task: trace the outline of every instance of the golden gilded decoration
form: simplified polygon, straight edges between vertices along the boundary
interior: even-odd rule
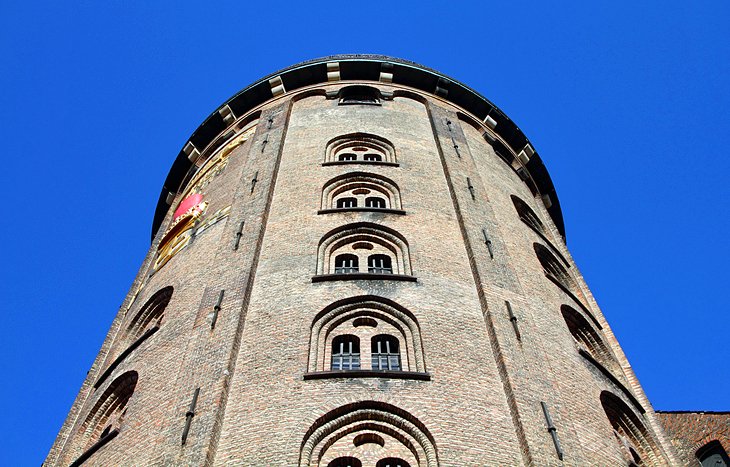
[[[201,193],[204,188],[218,175],[224,170],[227,165],[229,157],[233,150],[245,143],[255,132],[256,127],[254,125],[233,138],[217,152],[206,161],[203,164],[200,170],[189,184],[189,188],[185,193],[185,197],[190,194]]]
[[[199,224],[199,226],[195,232],[195,236],[199,235],[212,226],[224,219],[228,217],[231,207],[232,206],[228,206],[219,210],[207,218]]]
[[[188,244],[192,236],[192,229],[204,211],[208,203],[202,202],[189,208],[186,212],[174,219],[162,238],[158,247],[158,256],[154,265],[155,271],[161,267],[178,252]]]

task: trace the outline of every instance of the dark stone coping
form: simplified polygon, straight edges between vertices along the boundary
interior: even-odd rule
[[[579,349],[579,354],[587,360],[615,385],[620,389],[641,414],[645,414],[646,411],[630,391],[614,376],[612,372],[605,367],[584,349]]]
[[[403,210],[398,209],[382,208],[356,207],[352,208],[343,208],[323,209],[318,211],[317,214],[325,214],[347,212],[365,212],[384,213],[391,214],[404,215],[407,213]]]
[[[305,373],[303,376],[304,380],[327,379],[336,378],[372,378],[395,379],[410,379],[426,381],[430,381],[431,377],[429,373],[423,372],[399,371],[358,370],[336,370],[334,371],[321,371]]]
[[[152,335],[159,330],[159,325],[149,329],[141,336],[137,339],[114,360],[101,375],[93,386],[95,390],[106,380],[121,362],[147,339]]]
[[[312,276],[312,282],[314,283],[318,282],[335,281],[362,280],[385,280],[396,281],[417,282],[417,278],[411,275],[391,274],[367,273],[347,273],[345,274],[327,274]]]
[[[229,127],[218,110],[227,105],[236,116],[242,116],[274,98],[269,80],[279,76],[287,93],[310,86],[328,83],[327,62],[339,62],[341,82],[379,83],[381,69],[387,69],[393,76],[392,85],[416,89],[452,103],[483,122],[488,116],[496,122],[495,131],[514,154],[518,154],[529,141],[518,126],[494,104],[477,92],[462,83],[432,69],[410,61],[381,55],[367,54],[342,54],[310,60],[285,68],[259,80],[240,91],[211,113],[182,146],[190,142],[202,151]],[[536,150],[526,166],[540,194],[549,196],[552,202],[548,211],[561,235],[565,236],[564,222],[557,194],[548,172]],[[166,201],[168,191],[176,192],[192,164],[181,148],[162,187],[153,220],[152,239],[160,227],[169,208]]]
[[[362,165],[378,165],[385,166],[398,167],[401,165],[395,162],[381,161],[360,161],[356,160],[354,161],[330,161],[322,163],[322,166],[330,166],[349,165],[353,164]]]
[[[118,435],[119,431],[115,429],[103,437],[77,458],[69,467],[77,467],[81,465],[93,455],[97,451],[106,444]]]

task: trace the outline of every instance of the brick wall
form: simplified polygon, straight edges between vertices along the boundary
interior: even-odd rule
[[[669,436],[678,453],[683,465],[690,466],[698,466],[697,451],[712,441],[719,441],[726,453],[730,453],[730,412],[683,412],[659,411],[655,414]]]

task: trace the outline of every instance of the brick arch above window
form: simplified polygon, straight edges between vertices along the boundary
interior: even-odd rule
[[[352,133],[336,137],[329,141],[326,147],[324,164],[344,164],[349,163],[364,164],[397,165],[396,149],[390,141],[382,137],[376,135],[365,133]]]
[[[133,341],[140,337],[150,328],[159,324],[163,319],[165,310],[171,300],[174,290],[172,286],[167,286],[155,293],[142,307],[134,316],[127,325],[127,338]]]
[[[511,195],[511,199],[520,219],[531,228],[537,232],[544,235],[545,233],[545,227],[539,217],[525,201],[515,195]]]
[[[351,172],[336,177],[328,181],[323,187],[320,213],[327,213],[342,210],[376,211],[400,214],[405,214],[402,207],[400,189],[394,181],[381,175],[363,172]],[[376,198],[381,201],[382,207],[373,207],[374,203],[370,198]],[[348,207],[341,207],[340,204],[347,204]],[[349,201],[346,203],[339,203],[343,200]],[[355,199],[351,201],[347,199]]]
[[[439,465],[437,449],[433,436],[422,422],[406,411],[386,403],[373,401],[362,401],[345,405],[331,411],[315,420],[305,435],[300,448],[299,466],[326,465],[334,459],[347,456],[355,457],[357,453],[353,440],[360,434],[375,434],[384,439],[386,457],[394,455],[414,465],[429,467],[435,467]],[[366,449],[368,445],[362,445],[358,447]]]
[[[533,247],[538,260],[542,266],[545,276],[570,296],[578,305],[587,310],[585,304],[585,298],[576,281],[563,264],[547,247],[539,243],[533,243]]]
[[[358,337],[361,343],[360,351],[364,353],[362,370],[373,370],[371,356],[372,340],[381,335],[389,335],[399,343],[389,350],[398,351],[400,358],[400,367],[397,371],[417,373],[422,375],[410,375],[419,379],[427,379],[426,367],[420,327],[416,318],[409,310],[388,299],[371,295],[367,295],[337,301],[327,307],[316,315],[311,325],[309,358],[307,371],[311,374],[330,370],[329,362],[331,361],[329,351],[332,342],[340,335],[353,335]]]
[[[80,465],[102,446],[113,439],[120,431],[125,417],[128,404],[135,390],[138,379],[137,371],[128,371],[115,379],[98,399],[91,409],[78,430],[79,436],[78,441],[79,447],[78,451],[84,451],[71,465],[73,466]]]
[[[621,398],[610,392],[604,390],[600,396],[600,402],[611,426],[620,452],[627,464],[631,465],[632,461],[635,465],[650,466],[667,465],[667,463],[651,434],[642,421],[642,417],[636,414]]]
[[[594,360],[606,368],[610,370],[617,376],[623,375],[613,353],[606,344],[600,332],[594,328],[582,313],[575,309],[567,305],[561,305],[561,313],[569,331],[579,349],[586,353]]]
[[[349,224],[336,228],[324,235],[319,244],[316,274],[312,280],[316,282],[327,280],[366,279],[382,279],[416,281],[412,274],[408,243],[402,235],[396,231],[387,227],[367,222]],[[345,254],[357,256],[359,267],[358,274],[337,274],[336,259]],[[370,258],[375,255],[386,255],[390,260],[391,272],[387,274],[381,274],[369,273]]]

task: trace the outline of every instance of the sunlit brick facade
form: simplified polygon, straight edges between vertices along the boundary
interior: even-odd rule
[[[566,248],[562,216],[555,190],[537,151],[509,118],[482,96],[450,78],[416,64],[381,56],[336,56],[295,65],[247,87],[208,117],[184,146],[165,181],[154,221],[152,246],[47,459],[46,465],[152,465],[351,466],[680,465],[680,461],[600,310]]]

